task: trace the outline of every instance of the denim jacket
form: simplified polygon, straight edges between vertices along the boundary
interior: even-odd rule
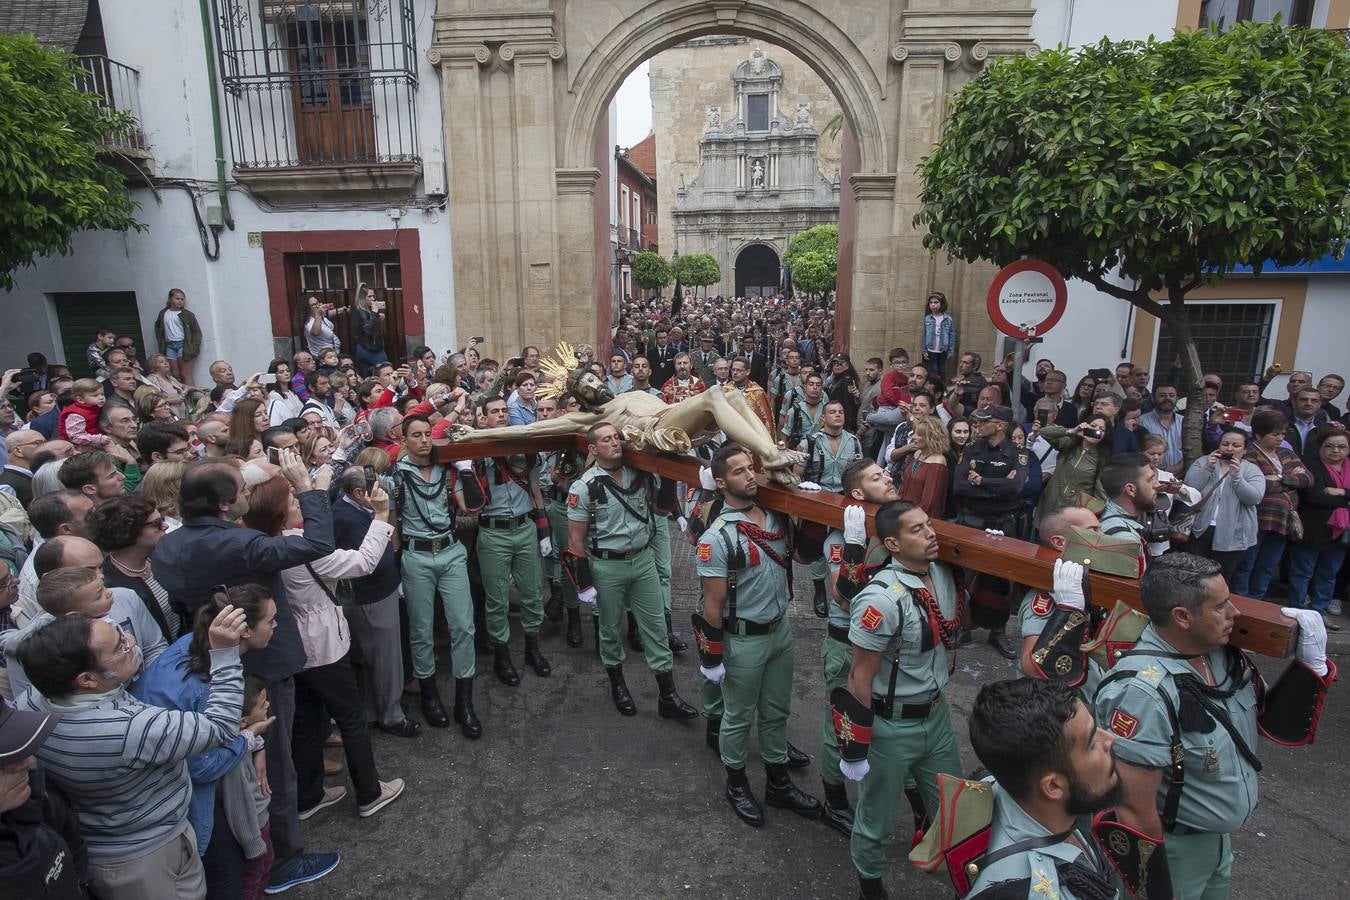
[[[949,353],[954,350],[955,342],[955,333],[954,322],[950,314],[946,314],[942,322],[939,337],[939,352]],[[933,344],[934,333],[938,326],[935,316],[931,313],[926,313],[924,317],[924,324],[922,346],[922,351],[929,351]]]

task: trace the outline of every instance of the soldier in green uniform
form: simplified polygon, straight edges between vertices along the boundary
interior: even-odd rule
[[[1140,539],[1141,543],[1146,539],[1143,518],[1156,507],[1159,485],[1157,472],[1142,454],[1121,454],[1112,457],[1098,476],[1107,501],[1100,518],[1103,533],[1113,535],[1132,535]]]
[[[802,439],[796,447],[807,457],[795,472],[804,479],[797,487],[807,490],[818,489],[841,494],[843,487],[842,476],[846,466],[862,456],[860,443],[856,436],[844,430],[844,406],[838,402],[825,402],[820,431]],[[826,580],[830,571],[820,544],[827,533],[826,527],[803,521],[799,528],[799,556],[809,564],[814,589],[813,608],[818,617],[827,618],[829,600],[826,588]]]
[[[798,446],[801,441],[816,434],[823,428],[825,405],[823,397],[823,381],[819,375],[813,373],[803,379],[799,393],[793,397],[785,408],[780,421],[780,432],[783,436],[786,446],[790,448]]]
[[[429,418],[412,414],[403,420],[405,453],[384,477],[385,486],[393,502],[402,549],[401,564],[406,607],[408,612],[414,675],[419,679],[421,707],[426,721],[434,727],[447,727],[449,722],[436,686],[433,638],[434,602],[439,591],[451,634],[451,653],[456,685],[453,715],[467,737],[477,739],[483,730],[472,703],[475,660],[473,613],[465,549],[454,535],[455,511],[471,512],[482,506],[482,490],[469,461],[456,462],[452,469],[434,461]]]
[[[552,668],[540,650],[539,633],[543,618],[541,557],[552,551],[552,539],[538,480],[538,454],[515,454],[508,457],[493,457],[482,461],[488,496],[478,516],[477,556],[486,594],[485,617],[494,656],[494,671],[501,683],[516,687],[520,680],[512,661],[508,643],[510,636],[508,615],[511,584],[515,584],[520,603],[521,622],[525,635],[525,660],[539,677],[548,677]],[[504,427],[509,423],[505,400],[499,396],[481,400],[478,410],[487,428]]]
[[[703,614],[693,616],[702,661],[701,672],[710,682],[721,683],[724,708],[720,731],[720,755],[727,772],[725,795],[737,816],[751,826],[762,826],[765,814],[752,793],[745,771],[750,728],[757,724],[761,756],[767,773],[766,803],[812,818],[820,815],[821,802],[800,790],[788,776],[787,735],[793,675],[793,632],[787,617],[790,527],[787,516],[756,506],[757,487],[753,455],[735,443],[720,448],[712,463],[712,477],[724,500],[723,510],[701,536],[696,553],[704,596]]]
[[[1059,672],[1037,662],[1033,656],[1039,644],[1042,648],[1070,637],[1058,633],[1067,624],[1066,615],[1074,611],[1088,613],[1085,594],[1082,587],[1084,575],[1081,565],[1057,559],[1054,576],[1054,589],[1050,592],[1032,588],[1025,593],[1020,607],[1019,622],[1023,640],[1020,655],[1020,668],[1027,677],[1056,680],[1071,676],[1086,702],[1091,702],[1102,673],[1097,663],[1090,659]],[[1095,530],[1099,528],[1097,517],[1090,509],[1070,506],[1060,508],[1045,516],[1038,532],[1041,545],[1063,552],[1070,526]],[[1084,621],[1082,627],[1073,629],[1076,633],[1075,641],[1081,645],[1086,635],[1096,631]],[[1042,636],[1053,621],[1055,625],[1043,641]]]
[[[550,522],[551,552],[542,558],[543,573],[548,586],[549,595],[544,605],[544,618],[550,622],[561,622],[564,616],[564,587],[559,560],[560,554],[565,545],[565,488],[560,499],[555,488],[553,469],[559,460],[559,451],[540,454],[538,474],[539,487],[544,500],[544,511]],[[547,421],[558,416],[557,398],[551,395],[536,397],[536,421]],[[556,505],[562,517],[563,534],[560,540],[553,509]]]
[[[1112,866],[1092,835],[1089,815],[1118,804],[1122,787],[1112,749],[1114,735],[1098,726],[1089,708],[1069,686],[1044,680],[1021,679],[986,683],[977,696],[969,723],[971,743],[978,758],[993,777],[994,810],[988,845],[967,898],[1105,900],[1119,896]]]
[[[1172,553],[1152,560],[1140,583],[1140,596],[1151,621],[1132,648],[1123,652],[1098,688],[1095,704],[1098,721],[1113,733],[1125,797],[1114,821],[1097,825],[1110,830],[1107,846],[1128,889],[1137,893],[1141,882],[1149,885],[1148,895],[1191,900],[1219,900],[1228,896],[1232,871],[1231,834],[1247,821],[1257,802],[1260,761],[1255,753],[1258,729],[1287,746],[1311,742],[1326,689],[1337,673],[1326,657],[1326,633],[1320,616],[1311,610],[1282,609],[1300,625],[1296,660],[1274,685],[1265,689],[1251,659],[1227,643],[1238,614],[1217,562],[1187,553]]]
[[[849,638],[853,646],[848,688],[835,689],[830,698],[841,749],[840,769],[846,777],[860,782],[850,848],[864,900],[887,896],[882,883],[887,849],[895,830],[899,801],[907,778],[912,772],[928,809],[937,809],[936,778],[939,773],[959,774],[960,764],[948,706],[942,691],[955,664],[954,649],[965,611],[952,570],[938,560],[938,539],[926,512],[914,502],[894,501],[883,505],[874,517],[875,531],[892,556],[892,562],[855,596],[851,604]]]
[[[827,699],[836,688],[847,687],[853,648],[849,640],[851,600],[870,579],[890,563],[890,554],[877,538],[867,538],[864,507],[851,505],[845,509],[844,530],[831,530],[824,545],[823,559],[828,561],[830,600],[827,629],[821,645],[821,659]],[[839,766],[839,749],[832,716],[827,702],[823,721],[820,768],[824,791],[826,823],[847,835],[851,835],[854,815]],[[899,499],[889,473],[870,459],[858,459],[848,464],[841,475],[842,492],[852,500],[880,504]]]
[[[619,633],[626,603],[634,615],[642,635],[646,662],[656,677],[659,690],[658,711],[662,718],[691,719],[699,714],[677,694],[672,672],[673,662],[665,627],[665,612],[652,543],[656,531],[653,483],[651,477],[623,465],[619,431],[612,425],[601,422],[587,431],[588,449],[596,462],[572,483],[568,496],[569,544],[563,563],[582,603],[599,603],[599,650],[611,683],[612,698],[621,715],[636,715],[636,708],[623,677],[624,652]]]

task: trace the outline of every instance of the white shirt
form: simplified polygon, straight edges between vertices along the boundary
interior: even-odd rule
[[[180,311],[173,309],[166,309],[162,318],[165,341],[175,342],[185,340],[185,335],[181,320]]]
[[[307,320],[304,329],[307,348],[311,354],[316,356],[322,351],[328,349],[339,349],[339,341],[335,333],[330,320],[324,315],[320,325],[320,334],[316,336],[311,332],[314,322],[314,317],[310,316]]]

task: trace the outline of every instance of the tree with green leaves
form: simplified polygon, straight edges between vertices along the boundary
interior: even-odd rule
[[[676,273],[681,284],[694,287],[706,287],[721,280],[721,270],[717,260],[709,253],[692,253],[679,257]]]
[[[815,253],[823,255],[831,266],[837,266],[839,235],[837,224],[827,224],[812,227],[798,233],[790,240],[784,256],[784,262],[791,266],[796,257],[805,253]]]
[[[1243,23],[1226,32],[1186,31],[1166,40],[1103,42],[1073,51],[1059,49],[991,65],[957,95],[941,140],[921,164],[921,207],[914,224],[928,227],[925,245],[966,261],[987,260],[1003,265],[1024,257],[1037,258],[1164,321],[1178,346],[1189,385],[1188,409],[1201,410],[1202,366],[1185,307],[1187,293],[1242,266],[1287,265],[1343,252],[1350,225],[1350,51],[1343,35],[1321,30]],[[1184,447],[1187,459],[1199,456],[1203,415],[1186,416]]]
[[[49,254],[69,254],[74,233],[83,230],[140,228],[133,217],[136,205],[127,192],[122,176],[102,159],[106,141],[126,129],[130,118],[104,108],[98,95],[80,90],[74,83],[90,76],[72,64],[71,57],[45,49],[32,36],[0,34],[0,165],[0,288],[11,289],[15,270]]]
[[[657,252],[644,250],[633,254],[631,261],[633,280],[643,290],[658,290],[672,283],[674,272],[671,264]]]
[[[837,261],[818,251],[809,251],[795,255],[790,264],[793,289],[811,294],[822,294],[834,288],[837,275]]]

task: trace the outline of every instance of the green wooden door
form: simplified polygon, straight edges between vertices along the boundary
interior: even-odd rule
[[[145,352],[147,345],[143,337],[135,292],[113,292],[59,293],[52,295],[56,308],[62,350],[65,362],[76,378],[92,376],[85,359],[86,348],[93,342],[100,327],[112,329],[118,335],[129,335],[135,338],[137,348]]]

